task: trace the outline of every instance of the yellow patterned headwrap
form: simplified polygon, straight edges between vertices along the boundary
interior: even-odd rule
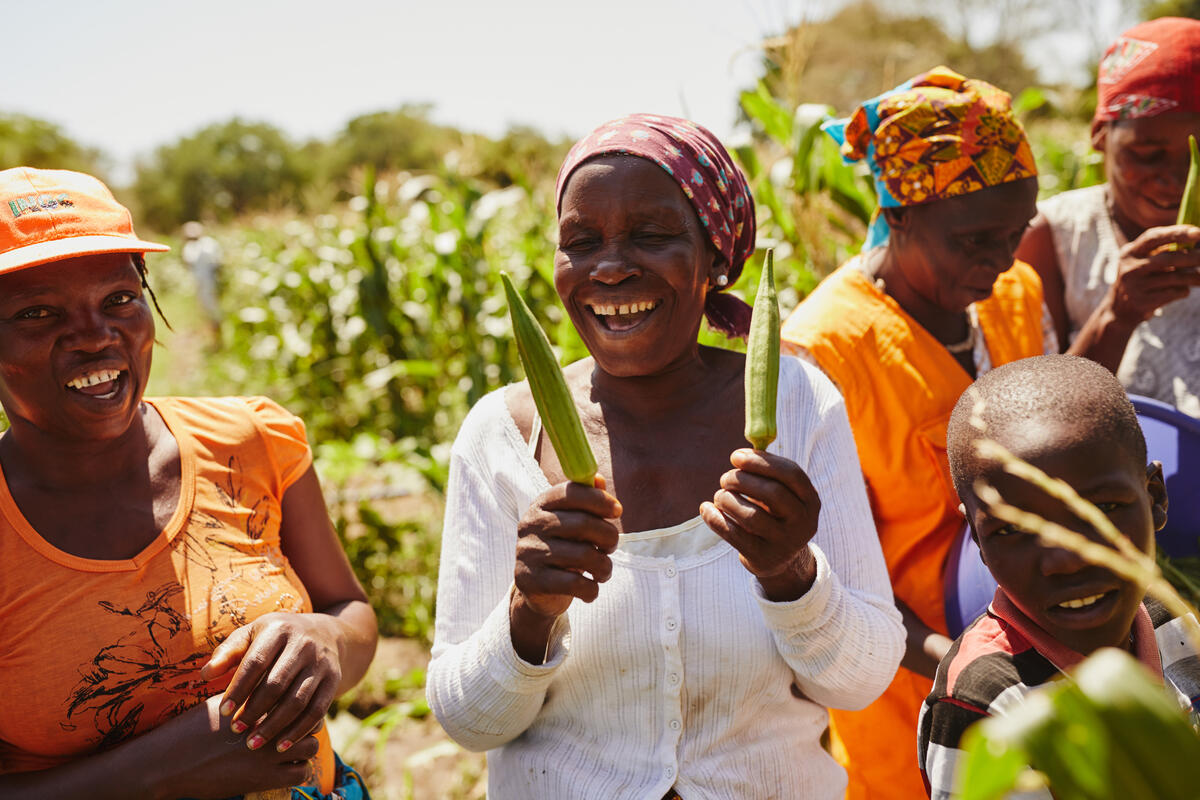
[[[965,194],[1037,174],[1034,158],[1021,125],[1012,114],[1010,95],[985,81],[969,79],[941,65],[859,106],[850,118],[827,123],[823,128],[840,143],[842,156],[849,162],[866,158],[874,178],[881,208],[915,205]],[[886,225],[877,213],[867,245],[881,244],[886,237]]]

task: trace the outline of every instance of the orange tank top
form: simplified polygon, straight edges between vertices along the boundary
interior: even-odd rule
[[[270,611],[312,611],[306,590],[282,553],[280,538],[281,501],[286,490],[310,467],[311,456],[302,422],[266,398],[162,398],[145,400],[157,410],[179,445],[182,487],[177,509],[165,529],[139,554],[128,560],[92,560],[68,554],[47,543],[23,518],[0,471],[0,703],[0,773],[47,769],[116,745],[158,725],[224,689],[233,671],[208,684],[197,675],[216,646],[238,627]],[[333,754],[325,732],[316,768],[323,792],[333,789]]]

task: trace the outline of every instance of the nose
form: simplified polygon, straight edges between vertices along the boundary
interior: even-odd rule
[[[640,273],[640,270],[627,255],[618,243],[614,243],[602,249],[588,275],[592,280],[609,285],[615,285]]]
[[[1046,576],[1072,574],[1086,568],[1090,563],[1072,550],[1058,547],[1045,548],[1040,558],[1040,565],[1041,573]]]
[[[70,317],[70,327],[63,339],[64,345],[79,352],[96,353],[116,344],[120,336],[111,321],[101,311],[82,311]]]

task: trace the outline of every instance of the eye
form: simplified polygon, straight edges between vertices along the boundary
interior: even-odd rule
[[[127,304],[137,299],[137,295],[129,291],[122,291],[110,295],[107,299],[107,304],[111,306],[118,306]]]
[[[47,318],[51,315],[51,310],[43,306],[35,306],[20,310],[14,315],[13,319],[24,320],[31,320]]]
[[[565,237],[560,241],[559,249],[564,252],[573,252],[578,253],[585,252],[596,247],[598,243],[598,237],[586,234],[578,234]]]
[[[1165,156],[1165,150],[1156,148],[1157,149],[1141,150],[1134,149],[1130,151],[1133,158],[1137,161],[1144,164],[1151,164],[1162,160]]]
[[[1106,514],[1116,510],[1124,504],[1116,502],[1099,502],[1095,504],[1098,509]]]

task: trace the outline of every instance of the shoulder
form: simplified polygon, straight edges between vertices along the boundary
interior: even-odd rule
[[[521,436],[509,407],[510,393],[519,402],[522,396],[529,407],[527,426],[532,423],[532,399],[527,383],[523,383],[511,384],[492,391],[480,399],[470,410],[464,419],[452,446],[452,455],[477,463],[488,460],[498,449],[511,450],[518,445]]]
[[[1105,184],[1097,184],[1056,194],[1038,203],[1039,215],[1044,217],[1048,226],[1055,228],[1076,225],[1079,220],[1090,218],[1099,213],[1106,213],[1107,188]]]
[[[1003,713],[1022,698],[1034,686],[1042,684],[1058,673],[1057,669],[1016,630],[989,612],[967,628],[955,643],[939,668],[935,692],[961,705],[965,704],[992,714]]]
[[[261,447],[272,454],[273,459],[282,451],[308,452],[307,432],[303,421],[270,398],[259,396],[231,396],[227,397],[168,397],[147,399],[163,416],[170,428],[180,427],[193,437],[206,445],[205,449]]]
[[[858,270],[856,257],[840,267],[821,281],[815,289],[789,314],[782,327],[783,338],[804,345],[810,340],[831,336],[852,337],[868,329],[875,314],[870,311],[874,304],[866,279]]]

